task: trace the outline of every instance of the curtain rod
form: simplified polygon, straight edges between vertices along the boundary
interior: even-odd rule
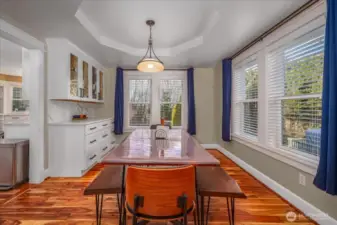
[[[321,0],[309,0],[309,1],[296,10],[285,18],[283,19],[275,25],[262,34],[251,42],[245,46],[229,58],[233,59],[251,47],[257,43],[261,41],[267,36],[297,16]]]
[[[187,69],[164,69],[164,71],[187,71]],[[136,69],[123,69],[123,71],[139,71]]]

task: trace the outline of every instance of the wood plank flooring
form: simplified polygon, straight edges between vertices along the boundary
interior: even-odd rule
[[[0,192],[0,224],[7,225],[17,224],[30,225],[39,225],[43,224],[54,225],[59,224],[80,225],[95,224],[95,202],[94,197],[83,196],[83,190],[97,175],[102,169],[103,165],[97,165],[82,178],[48,178],[42,184],[36,185],[27,184],[8,192]],[[236,200],[236,225],[273,225],[284,224],[311,225],[315,224],[277,195],[243,170],[217,150],[209,150],[214,156],[220,160],[222,168],[237,181],[249,199]],[[228,222],[225,199],[221,198],[213,198],[211,204],[209,225],[227,225]],[[108,195],[104,197],[103,214],[103,224],[118,224],[118,213],[116,205],[116,198],[112,195]],[[290,211],[294,211],[297,215],[296,221],[292,223],[287,220],[285,214]],[[189,224],[193,224],[192,217]]]

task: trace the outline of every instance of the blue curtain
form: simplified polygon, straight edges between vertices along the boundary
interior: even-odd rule
[[[187,92],[188,104],[188,119],[187,132],[192,135],[195,135],[196,133],[195,111],[195,107],[194,88],[194,68],[189,68],[187,71],[187,88],[188,94]]]
[[[324,66],[323,83],[322,106],[322,116],[321,139],[321,147],[320,160],[317,174],[314,180],[314,185],[332,195],[337,195],[337,90],[337,24],[337,1],[333,0],[327,0],[327,15],[325,39]]]
[[[231,102],[231,97],[232,67],[232,60],[230,59],[224,59],[222,62],[222,80],[223,86],[222,84],[223,98],[222,121],[222,139],[227,142],[230,141],[230,132]]]
[[[123,80],[123,69],[121,68],[117,68],[116,73],[115,95],[115,101],[114,114],[115,118],[114,119],[114,133],[117,134],[123,134],[124,105],[124,99]]]

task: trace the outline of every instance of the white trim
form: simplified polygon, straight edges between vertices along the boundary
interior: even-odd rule
[[[43,176],[44,178],[45,179],[49,177],[50,177],[50,172],[49,168],[47,169],[45,169],[44,172]]]
[[[40,41],[32,36],[31,36],[25,32],[14,26],[2,19],[0,19],[0,37],[3,37],[28,49],[38,49],[44,51],[45,47],[44,43]]]
[[[249,173],[261,182],[271,189],[304,213],[307,216],[321,225],[337,225],[337,221],[324,212],[317,208],[289,190],[272,179],[253,167],[242,160],[224,148],[217,144],[210,144],[206,145],[201,145],[205,147],[208,146],[212,146],[212,148],[217,145],[217,149],[233,161],[239,166]]]
[[[187,109],[188,111],[187,104],[187,75],[185,71],[166,71],[155,73],[145,73],[138,71],[125,71],[124,76],[124,122],[123,127],[124,125],[124,130],[132,130],[138,128],[143,128],[141,127],[132,127],[128,125],[129,109],[128,105],[129,103],[129,89],[128,85],[130,80],[136,80],[141,79],[139,80],[147,79],[151,80],[151,102],[150,100],[151,108],[151,115],[150,124],[160,124],[160,107],[159,90],[160,80],[172,80],[176,79],[179,80],[183,80],[183,90],[182,103],[181,101],[182,107],[182,127],[185,128],[187,127]]]
[[[201,144],[202,147],[206,149],[218,149],[220,146],[217,144]]]

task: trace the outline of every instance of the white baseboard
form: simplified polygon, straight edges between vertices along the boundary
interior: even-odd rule
[[[304,213],[307,216],[321,225],[337,225],[337,221],[311,204],[306,201],[275,181],[270,178],[264,174],[236,156],[219,145],[217,144],[203,144],[202,146],[207,149],[217,149],[233,161],[242,168],[253,176],[271,189]]]
[[[50,176],[49,169],[50,168],[48,168],[44,170],[44,179],[48,178]]]
[[[217,144],[200,144],[206,149],[218,149],[219,147],[219,145]]]

